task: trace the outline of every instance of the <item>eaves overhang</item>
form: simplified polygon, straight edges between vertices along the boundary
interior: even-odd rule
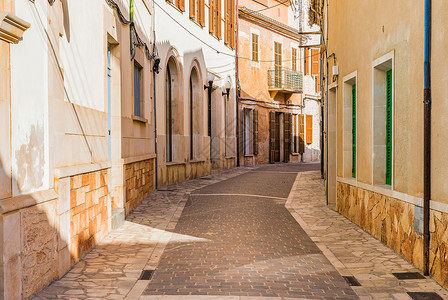
[[[283,35],[289,38],[294,39],[303,43],[307,41],[306,35],[301,34],[300,32],[295,29],[280,22],[274,20],[264,15],[251,10],[245,7],[241,7],[239,10],[239,18],[245,19],[269,30]]]

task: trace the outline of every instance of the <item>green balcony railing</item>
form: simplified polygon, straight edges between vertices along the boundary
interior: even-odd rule
[[[301,93],[303,90],[303,77],[301,73],[294,71],[290,69],[282,68],[274,68],[268,70],[268,85],[269,89],[278,90],[282,90],[295,93]]]

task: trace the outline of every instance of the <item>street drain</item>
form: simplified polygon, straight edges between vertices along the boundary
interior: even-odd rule
[[[436,293],[434,292],[408,292],[407,294],[414,300],[443,300],[443,298]]]
[[[361,285],[358,281],[354,276],[343,276],[343,277],[350,286],[361,286]]]
[[[151,280],[154,273],[154,270],[143,270],[139,278],[139,280]]]
[[[423,279],[425,279],[425,277],[419,273],[417,272],[403,272],[401,273],[392,273],[397,279],[402,280]]]

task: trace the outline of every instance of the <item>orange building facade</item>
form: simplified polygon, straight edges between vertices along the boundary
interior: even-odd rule
[[[305,110],[305,105],[310,106],[304,96],[304,71],[308,75],[315,74],[308,77],[317,83],[319,79],[320,64],[318,59],[319,55],[311,55],[315,50],[305,48],[308,38],[299,32],[298,25],[302,20],[295,21],[291,16],[291,10],[288,3],[273,0],[261,1],[244,0],[239,2],[238,15],[238,74],[240,86],[239,97],[239,112],[240,164],[245,165],[297,161],[307,161],[318,160],[320,151],[315,153],[310,152],[311,146],[319,148],[320,131],[319,124],[319,102],[315,100],[315,114],[311,113],[309,108]],[[321,87],[314,85],[306,84],[305,88],[312,88],[313,95]]]

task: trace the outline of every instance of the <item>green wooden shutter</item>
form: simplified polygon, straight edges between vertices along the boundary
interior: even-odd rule
[[[353,85],[352,90],[352,177],[356,179],[356,85]]]
[[[254,151],[254,155],[257,155],[258,153],[258,112],[255,108],[253,112],[253,116],[254,138],[253,143]]]
[[[392,177],[392,69],[387,72],[387,99],[386,132],[386,184],[391,185]]]

